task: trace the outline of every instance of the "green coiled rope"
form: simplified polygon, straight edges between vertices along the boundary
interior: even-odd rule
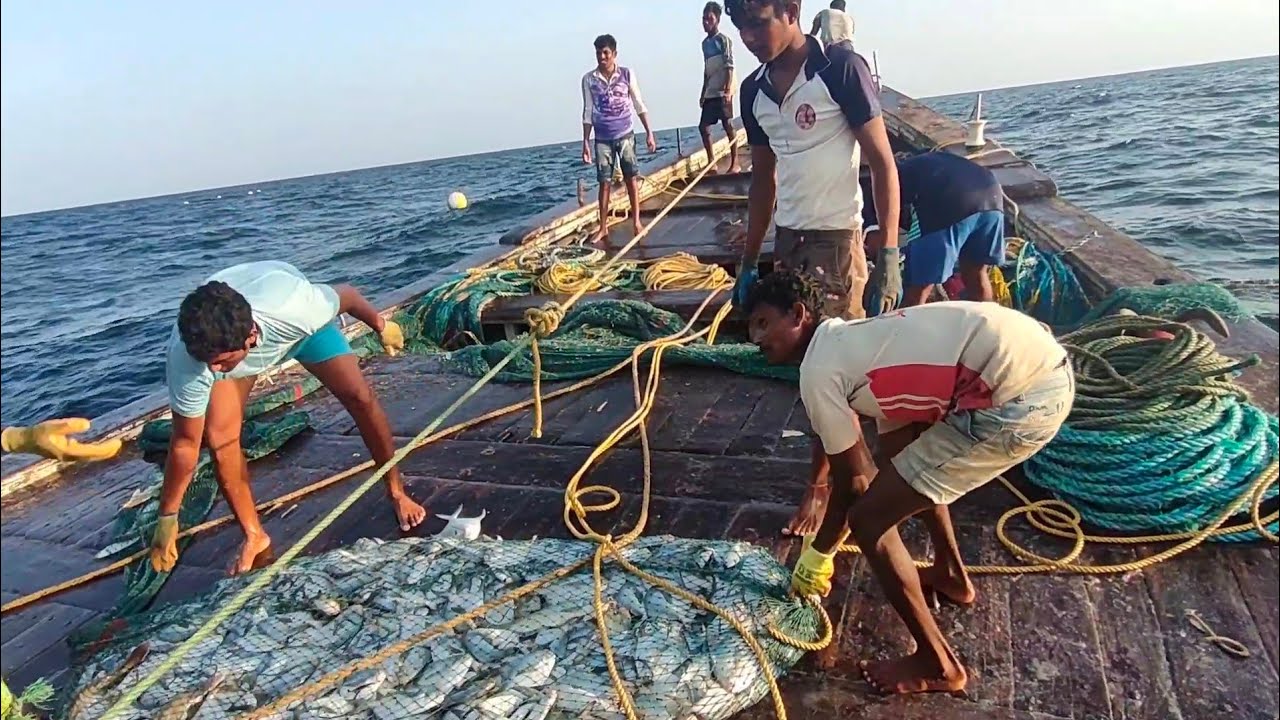
[[[1055,439],[1024,465],[1028,480],[1078,509],[1087,524],[1131,534],[1193,531],[1205,526],[1226,506],[1244,494],[1277,454],[1278,419],[1249,403],[1247,393],[1232,380],[1237,373],[1260,362],[1256,355],[1239,362],[1218,353],[1212,341],[1188,325],[1146,316],[1116,316],[1099,320],[1060,338],[1070,355],[1078,386],[1073,411]],[[1261,538],[1256,530],[1214,537],[1219,541],[1249,541]],[[1264,502],[1274,502],[1279,488],[1275,484],[1264,490]],[[1170,333],[1173,339],[1148,338],[1154,330]],[[1264,527],[1275,534],[1277,523],[1274,519]]]

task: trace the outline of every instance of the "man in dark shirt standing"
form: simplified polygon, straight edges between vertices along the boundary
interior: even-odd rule
[[[904,229],[910,226],[910,210],[914,208],[921,236],[904,247],[903,307],[926,303],[932,287],[950,280],[958,268],[969,300],[994,301],[989,275],[989,267],[1003,264],[1005,250],[1003,196],[1000,184],[992,172],[966,158],[946,152],[930,152],[898,161],[902,209],[899,222]],[[870,243],[876,241],[873,233],[869,233]]]

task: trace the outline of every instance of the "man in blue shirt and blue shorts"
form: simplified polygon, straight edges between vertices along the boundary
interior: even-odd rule
[[[177,562],[178,511],[196,466],[203,441],[213,459],[217,481],[246,538],[229,569],[232,575],[247,571],[270,549],[271,541],[261,524],[249,486],[248,466],[240,444],[244,408],[258,375],[295,359],[330,391],[351,415],[376,463],[383,466],[393,455],[394,447],[386,415],[360,370],[356,357],[336,321],[345,312],[373,328],[390,355],[403,348],[404,338],[398,325],[382,317],[354,286],[312,283],[296,268],[284,262],[266,261],[240,264],[215,274],[183,300],[167,346],[166,372],[173,423],[160,500],[159,518],[151,546],[151,564],[156,571],[169,572]],[[427,511],[406,493],[398,469],[393,468],[385,475],[387,492],[402,532],[420,524]]]
[[[921,236],[904,247],[903,307],[926,303],[933,287],[949,281],[958,269],[969,299],[977,301],[994,301],[989,272],[991,267],[1003,265],[1006,245],[1004,230],[1003,195],[1000,183],[991,171],[964,157],[946,152],[930,152],[898,161],[898,172],[902,210],[898,218],[903,229],[910,227],[911,210],[915,211]],[[874,243],[875,232],[867,234]]]

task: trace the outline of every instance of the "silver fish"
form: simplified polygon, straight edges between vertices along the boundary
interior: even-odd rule
[[[508,653],[515,651],[520,645],[519,635],[511,629],[497,628],[479,628],[466,633],[462,638],[462,643],[471,654],[479,661],[486,664],[496,662]]]
[[[541,650],[518,655],[507,663],[501,672],[511,686],[522,688],[540,688],[548,682],[556,665],[556,656],[548,650]]]
[[[176,697],[155,716],[156,720],[187,720],[197,711],[204,702],[206,697],[225,681],[225,676],[220,673],[216,673],[206,682],[203,687],[182,693]]]
[[[427,707],[427,711],[433,710],[443,705],[446,699],[473,676],[475,671],[475,663],[471,656],[464,653],[460,653],[449,658],[442,663],[434,663],[420,675],[416,685],[423,705]]]
[[[558,699],[558,692],[554,689],[547,689],[542,698],[529,701],[522,705],[510,716],[509,720],[545,720]]]

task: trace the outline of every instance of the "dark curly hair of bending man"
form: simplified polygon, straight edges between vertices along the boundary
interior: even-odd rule
[[[763,277],[750,289],[743,312],[749,316],[758,305],[763,304],[771,306],[784,313],[790,312],[796,303],[802,304],[813,319],[818,320],[822,319],[824,310],[823,291],[818,282],[810,275],[792,270],[778,270]]]
[[[180,336],[189,354],[196,360],[207,363],[222,354],[245,349],[246,343],[253,331],[254,324],[249,303],[243,296],[224,282],[212,281],[199,287],[188,295],[181,303],[177,323]]]

